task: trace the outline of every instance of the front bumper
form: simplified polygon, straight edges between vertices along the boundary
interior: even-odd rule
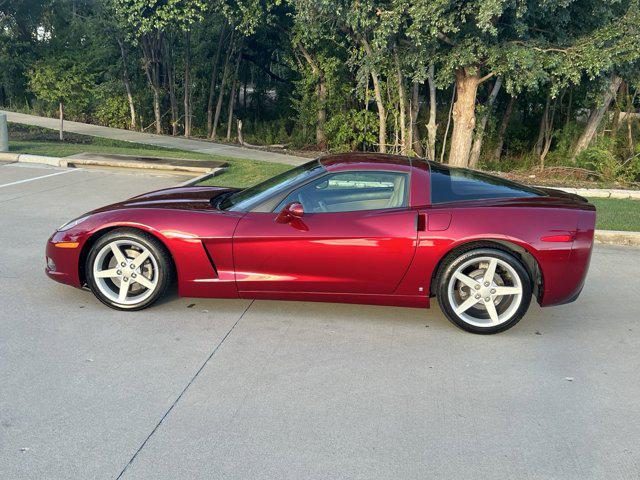
[[[70,237],[67,232],[55,232],[49,239],[46,246],[45,273],[53,280],[79,288],[82,287],[79,274],[79,261],[83,242],[79,242],[77,238]]]

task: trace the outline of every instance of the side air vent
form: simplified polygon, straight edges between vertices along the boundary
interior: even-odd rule
[[[204,243],[202,243],[202,246],[209,261],[215,273],[216,277],[218,277],[218,271],[215,263]]]

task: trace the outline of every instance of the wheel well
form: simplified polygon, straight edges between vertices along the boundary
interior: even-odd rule
[[[430,285],[430,295],[433,296],[436,289],[435,283],[439,272],[443,265],[445,259],[450,255],[454,253],[458,255],[468,251],[480,248],[493,248],[505,251],[511,254],[519,260],[525,268],[529,275],[533,286],[533,294],[539,301],[543,291],[543,277],[538,263],[534,256],[527,250],[521,246],[508,241],[500,240],[482,240],[480,241],[473,241],[459,245],[445,253],[438,262],[432,274]]]
[[[79,257],[78,266],[78,271],[80,282],[83,287],[86,283],[86,278],[85,265],[87,256],[92,247],[101,237],[114,230],[120,228],[126,228],[130,230],[136,230],[152,237],[158,241],[164,248],[169,256],[174,273],[175,275],[175,262],[170,251],[162,240],[152,233],[146,230],[134,227],[126,226],[120,226],[116,225],[116,226],[107,227],[92,234],[83,246]]]

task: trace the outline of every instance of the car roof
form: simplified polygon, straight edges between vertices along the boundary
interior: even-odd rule
[[[318,158],[319,163],[328,170],[334,170],[343,167],[357,168],[358,163],[369,167],[373,164],[380,167],[411,167],[411,159],[405,156],[367,152],[348,152],[350,153],[334,154],[328,155]]]

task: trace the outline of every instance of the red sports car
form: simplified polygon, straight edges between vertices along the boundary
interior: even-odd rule
[[[77,287],[88,286],[99,300],[111,307],[124,310],[144,309],[163,295],[175,278],[181,296],[343,302],[427,308],[434,296],[447,317],[460,328],[477,333],[495,333],[513,326],[527,311],[533,294],[542,307],[575,301],[583,286],[591,255],[596,209],[582,197],[546,188],[533,188],[475,171],[454,168],[421,159],[366,153],[323,156],[245,190],[202,186],[187,186],[154,191],[91,212],[60,227],[48,241],[46,273],[53,279]]]

